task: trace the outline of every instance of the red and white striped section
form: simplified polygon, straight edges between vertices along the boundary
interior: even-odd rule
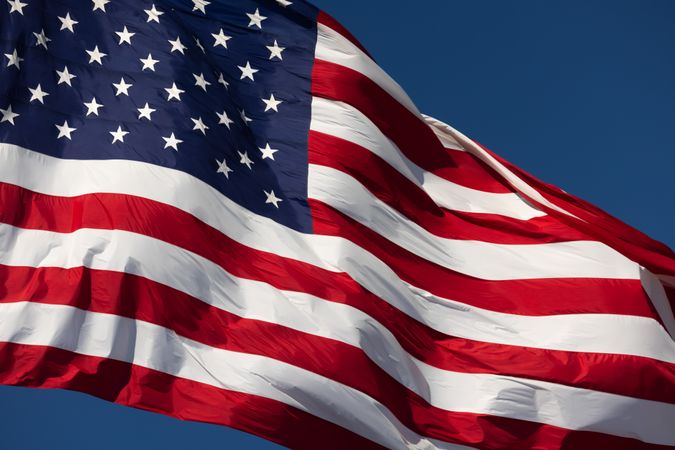
[[[661,283],[672,278],[665,251],[653,266],[600,237],[598,226],[462,135],[443,124],[420,114],[407,96],[333,20],[322,15],[317,46],[309,150],[309,194],[315,234],[299,233],[242,208],[203,182],[182,172],[133,161],[61,160],[8,144],[0,144],[0,339],[0,383],[79,390],[126,405],[242,429],[293,448],[488,449],[666,448],[675,446],[675,351],[672,288]]]

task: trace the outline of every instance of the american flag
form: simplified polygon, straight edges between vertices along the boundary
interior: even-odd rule
[[[589,204],[530,176],[444,123],[420,113],[410,99],[338,22],[302,0],[0,0],[0,139],[0,384],[79,390],[121,404],[240,429],[297,449],[630,449],[675,447],[675,256],[671,250]]]

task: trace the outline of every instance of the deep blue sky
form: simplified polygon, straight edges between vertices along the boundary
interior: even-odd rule
[[[432,0],[412,2],[400,0],[318,0],[314,3],[343,22],[366,46],[382,66],[400,82],[422,111],[445,121],[539,177],[592,202],[674,248],[675,244],[675,144],[675,2],[669,0],[484,1]],[[0,387],[0,446],[6,450],[141,449],[272,449],[278,447],[254,437],[220,427],[182,422],[161,416],[112,405],[79,394]]]

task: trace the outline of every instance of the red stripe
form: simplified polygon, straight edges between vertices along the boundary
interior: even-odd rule
[[[570,208],[572,213],[585,220],[589,220],[605,227],[611,232],[620,235],[626,235],[629,240],[642,247],[675,259],[675,255],[672,250],[662,243],[652,239],[647,235],[615,218],[596,206],[577,197],[563,191],[555,186],[543,182],[525,171],[498,157],[498,160],[548,199],[564,209]]]
[[[673,367],[667,364],[642,358],[616,355],[605,355],[543,350],[477,342],[448,336],[424,326],[364,289],[345,274],[329,272],[311,265],[244,247],[183,212],[169,206],[134,197],[109,194],[95,194],[74,198],[52,197],[30,192],[14,186],[0,184],[0,203],[8,207],[0,209],[0,220],[18,226],[68,232],[81,227],[110,229],[114,228],[147,234],[193,251],[219,264],[235,276],[264,281],[282,290],[305,292],[327,300],[352,306],[375,318],[392,332],[407,351],[419,359],[448,370],[481,373],[499,373],[579,386],[636,397],[675,402],[675,392],[670,399],[668,384],[673,382]],[[627,295],[634,287],[626,283],[613,289],[611,283],[595,287],[599,295]],[[562,284],[559,298],[564,299],[568,292]],[[621,378],[608,375],[608,371],[627,375]],[[161,223],[162,227],[147,226],[148,223]],[[526,285],[520,288],[524,294],[530,292]],[[31,285],[20,280],[16,286]],[[582,294],[589,287],[578,287]],[[526,297],[531,303],[537,300]],[[220,242],[214,247],[211,242]]]
[[[406,425],[427,436],[452,442],[476,444],[489,448],[529,449],[531,444],[524,444],[520,439],[503,442],[506,437],[498,424],[507,425],[511,433],[525,434],[538,433],[537,445],[543,448],[558,448],[559,440],[577,432],[546,425],[511,419],[504,419],[467,413],[448,412],[431,406],[418,396],[404,388],[371,362],[360,350],[339,342],[305,334],[274,324],[240,318],[208,305],[165,286],[128,274],[81,269],[35,269],[17,268],[5,270],[2,277],[10,281],[7,285],[10,296],[7,300],[17,299],[72,306],[95,312],[117,315],[145,321],[172,329],[180,335],[207,345],[232,351],[261,355],[286,362],[352,387],[381,402]],[[274,336],[275,345],[271,346],[260,336]],[[598,439],[594,433],[583,433],[590,439]],[[476,431],[480,422],[482,432]]]
[[[446,150],[429,126],[402,105],[373,81],[356,71],[333,63],[317,60],[314,66],[312,78],[312,91],[313,95],[347,103],[355,107],[368,117],[388,138],[392,139],[407,158],[424,169],[448,180],[467,187],[489,192],[505,193],[514,191],[496,173],[468,153]]]
[[[38,194],[10,184],[0,183],[0,221],[19,227],[64,232],[71,232],[80,228],[119,229],[148,235],[196,253],[222,266],[235,276],[266,281],[282,289],[309,292],[312,288],[306,282],[327,279],[334,283],[341,275],[304,263],[246,247],[177,208],[139,197],[113,194],[93,194],[70,198]],[[522,315],[545,315],[575,313],[604,313],[657,317],[650,302],[643,292],[640,282],[636,280],[590,279],[545,279],[490,281],[469,277],[436,265],[395,245],[378,234],[318,201],[310,200],[316,234],[343,236],[377,256],[395,270],[404,280],[438,295],[489,310]],[[330,298],[345,296],[339,289],[331,289]],[[349,285],[354,281],[343,274]],[[355,290],[344,284],[347,292]],[[220,242],[214,247],[211,242]]]
[[[35,346],[0,343],[0,384],[32,387],[65,389],[83,392],[111,402],[164,414],[181,419],[224,425],[256,435],[290,448],[314,450],[318,447],[337,450],[352,449],[378,449],[383,448],[342,428],[302,411],[279,402],[258,396],[229,391],[193,381],[175,377],[156,371],[114,360],[82,355],[50,347]]]
[[[404,249],[324,203],[311,198],[310,202],[314,223],[314,233],[342,237],[369,251],[388,265],[405,281],[439,296],[493,311],[524,315],[544,315],[590,313],[621,314],[658,318],[650,301],[643,291],[639,280],[576,278],[509,280],[482,280],[458,273],[428,261]]]
[[[174,329],[183,335],[212,346],[232,345],[231,350],[264,355],[296,364],[293,359],[307,349],[289,349],[284,344],[293,344],[293,334],[304,335],[280,326],[252,320],[244,320],[204,303],[181,292],[150,280],[128,274],[80,268],[65,269],[52,268],[9,267],[0,265],[0,276],[5,282],[6,290],[0,302],[31,301],[45,303],[64,304],[94,311],[131,317]],[[429,364],[452,371],[522,376],[556,382],[569,377],[562,383],[595,390],[606,390],[617,394],[675,403],[675,393],[669,387],[675,384],[675,365],[632,356],[551,351],[477,342],[465,339],[453,338],[424,330],[417,322],[390,319],[390,328],[404,348],[415,357]],[[256,336],[278,335],[283,351],[271,354],[264,342],[262,348]],[[233,330],[229,341],[217,337],[224,331],[223,327]],[[354,351],[351,347],[341,351],[337,347],[328,353],[342,354],[347,351]],[[253,329],[258,333],[244,338],[241,333]],[[329,340],[321,344],[327,348],[339,344]],[[619,380],[611,374],[621,372],[624,379]],[[310,360],[300,364],[306,368],[314,362]],[[335,362],[333,368],[344,367]],[[398,388],[391,386],[391,392],[396,392]],[[546,374],[557,374],[557,378]],[[394,410],[400,411],[400,404]]]
[[[333,168],[348,174],[356,179],[378,198],[430,232],[444,238],[473,240],[506,244],[535,244],[576,240],[588,240],[589,237],[547,216],[535,218],[527,221],[491,214],[472,213],[447,210],[440,207],[421,188],[404,176],[378,156],[358,145],[330,135],[310,130],[309,141],[309,163]]]
[[[293,449],[378,449],[382,447],[357,435],[314,416],[279,402],[258,396],[219,389],[209,385],[171,376],[164,373],[114,360],[82,355],[50,347],[35,346],[0,343],[0,384],[31,387],[65,389],[83,392],[111,402],[168,415],[178,418],[223,425],[251,433]],[[585,432],[567,433],[563,430],[544,426],[526,430],[514,428],[508,419],[480,416],[474,432],[481,441],[482,428],[494,428],[494,445],[481,447],[498,449],[509,448],[509,443],[516,442],[524,449],[591,449],[601,448],[624,449],[656,449],[669,447],[645,444],[636,440]]]
[[[455,165],[450,167],[440,168],[434,171],[436,175],[460,185],[479,190],[497,193],[510,193],[514,191],[505,181],[490,168],[473,155],[467,152],[455,150],[445,149],[446,153],[450,155]]]
[[[542,205],[542,209],[562,222],[574,227],[615,249],[632,260],[644,266],[653,273],[675,276],[675,253],[663,243],[653,240],[641,232],[613,217],[602,210],[583,200],[564,192],[556,187],[541,181],[524,171],[506,161],[483,147],[488,152],[511,171],[530,185],[550,202],[568,212],[580,218],[579,220]],[[540,204],[536,200],[530,199],[535,204]],[[671,307],[675,308],[675,303],[671,302]]]
[[[456,420],[447,412],[431,406],[421,398],[401,385],[376,365],[360,349],[335,340],[318,337],[275,324],[243,318],[214,307],[174,289],[134,275],[81,268],[70,269],[50,268],[12,268],[0,266],[0,276],[5,281],[6,291],[2,302],[27,301],[70,306],[94,312],[116,315],[147,322],[171,329],[180,335],[209,346],[237,352],[264,356],[288,363],[357,389],[382,403],[410,428],[440,439],[454,438],[441,425]],[[269,345],[268,337],[274,337],[275,345]]]

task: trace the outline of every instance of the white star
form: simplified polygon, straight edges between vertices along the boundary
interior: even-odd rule
[[[273,45],[271,46],[266,46],[266,47],[270,52],[269,60],[270,58],[270,60],[276,57],[280,60],[283,60],[282,53],[286,48],[284,47],[280,47],[277,42],[277,40],[275,40]]]
[[[278,106],[284,101],[277,100],[272,93],[269,99],[261,99],[266,105],[265,112],[272,110],[276,112],[278,112]]]
[[[76,78],[76,76],[69,73],[67,66],[64,66],[64,67],[63,71],[56,71],[59,77],[58,84],[66,83],[67,85],[72,87],[72,85],[71,80],[75,78]]]
[[[240,116],[245,125],[249,124],[248,123],[253,121],[253,120],[247,117],[244,109],[240,111]]]
[[[77,129],[69,127],[68,122],[64,120],[64,123],[61,127],[57,124],[55,125],[59,132],[57,139],[64,137],[70,140],[72,140],[71,133]]]
[[[105,7],[106,4],[110,2],[110,0],[92,0],[93,4],[94,4],[93,9],[93,11],[97,11],[95,10],[99,9],[105,13],[106,12]]]
[[[0,107],[0,113],[2,116],[2,118],[0,118],[0,123],[7,122],[15,126],[14,119],[20,115],[21,114],[15,113],[12,111],[12,107],[10,104],[7,109],[1,109]]]
[[[233,172],[233,171],[227,164],[225,159],[224,158],[222,162],[217,160],[216,161],[218,165],[218,168],[217,173],[223,173],[228,180],[229,178],[229,173]]]
[[[248,157],[247,152],[242,153],[240,152],[236,152],[239,154],[240,158],[240,163],[246,165],[251,171],[252,169],[251,165],[255,163]]]
[[[229,118],[225,110],[221,113],[216,113],[219,118],[219,124],[225,125],[229,130],[230,128],[230,124],[234,123],[234,121]]]
[[[43,28],[40,33],[37,33],[33,32],[33,33],[36,38],[37,42],[36,41],[36,46],[42,46],[46,49],[48,49],[47,43],[51,41],[51,39],[46,36]]]
[[[278,152],[277,148],[276,150],[271,148],[269,143],[267,143],[265,148],[259,148],[262,154],[262,159],[269,159],[274,160],[274,153]]]
[[[242,73],[240,79],[249,78],[251,79],[249,80],[255,81],[254,78],[254,74],[258,72],[259,70],[251,67],[250,62],[247,61],[246,66],[242,67],[243,66],[237,66],[240,70]]]
[[[199,39],[196,37],[194,37],[197,46],[205,55],[206,53],[206,51]]]
[[[276,0],[278,4],[279,4],[284,7],[286,7],[292,5],[292,2],[288,0]]]
[[[174,82],[171,88],[165,88],[169,95],[168,96],[167,101],[170,101],[172,98],[177,100],[180,101],[180,95],[186,91],[177,88],[175,82]]]
[[[206,14],[205,7],[210,4],[210,2],[205,0],[192,0],[194,5],[193,10],[194,11],[198,10],[202,12],[204,14]]]
[[[138,120],[139,119],[146,118],[151,121],[152,120],[151,115],[152,113],[156,111],[156,109],[154,109],[150,108],[148,103],[146,102],[145,106],[142,108],[138,108],[139,114]]]
[[[203,73],[198,76],[196,74],[192,74],[195,79],[195,85],[201,87],[206,93],[207,87],[207,86],[211,85],[211,83],[205,80]]]
[[[112,145],[118,142],[124,143],[124,137],[130,132],[124,131],[122,130],[121,126],[118,126],[118,130],[109,132],[113,137]]]
[[[178,145],[182,143],[183,141],[175,137],[174,133],[170,133],[172,134],[168,137],[162,137],[162,139],[164,139],[166,143],[164,147],[164,149],[171,147],[172,148],[177,151],[178,151]]]
[[[262,28],[262,21],[266,20],[268,18],[260,15],[258,7],[255,12],[256,13],[247,13],[246,15],[249,17],[250,21],[248,25],[250,27],[255,25],[256,26],[260,29]]]
[[[17,53],[16,49],[15,49],[12,54],[5,54],[4,56],[8,58],[7,68],[13,65],[18,69],[20,69],[20,64],[24,59],[19,57]]]
[[[272,189],[269,193],[267,191],[263,191],[267,197],[265,203],[268,204],[273,204],[278,210],[279,206],[278,203],[282,202],[283,200],[277,197]]]
[[[43,104],[44,104],[44,97],[45,97],[51,94],[47,94],[49,93],[43,91],[40,84],[38,84],[36,88],[29,88],[29,90],[31,94],[30,102],[36,100]]]
[[[124,95],[129,96],[128,89],[134,85],[132,84],[127,84],[124,79],[123,77],[122,77],[119,83],[113,83],[113,86],[117,89],[116,96],[118,96],[124,94]]]
[[[23,15],[23,8],[27,6],[27,3],[23,3],[18,0],[7,0],[11,8],[10,10],[10,14],[14,12],[18,12],[19,14]]]
[[[184,46],[180,40],[180,37],[177,37],[175,41],[173,41],[169,40],[168,42],[172,45],[171,52],[178,51],[182,54],[184,55],[184,50],[188,49],[186,48],[188,47]]]
[[[221,72],[219,76],[218,83],[222,84],[226,89],[229,87],[229,83],[224,79],[224,76],[222,72]]]
[[[72,19],[71,18],[69,12],[68,12],[65,17],[58,17],[58,18],[61,22],[61,26],[60,31],[68,29],[71,33],[74,33],[74,25],[78,24],[79,22]]]
[[[85,102],[84,104],[87,108],[87,112],[86,116],[88,116],[91,114],[98,116],[99,114],[98,110],[104,106],[102,104],[98,104],[96,99],[92,96],[92,100],[88,103]]]
[[[149,52],[147,59],[140,59],[140,60],[143,64],[142,71],[149,69],[154,72],[155,72],[155,68],[154,67],[159,61],[152,58],[152,56]]]
[[[97,46],[92,50],[86,50],[90,57],[89,64],[96,62],[100,64],[98,65],[102,65],[102,58],[108,55],[99,51],[98,46]]]
[[[225,35],[222,28],[221,28],[218,34],[216,34],[212,33],[212,35],[215,40],[214,47],[220,45],[227,49],[227,41],[231,39],[231,36]]]
[[[153,4],[152,3],[152,8],[149,10],[144,10],[144,11],[148,16],[147,22],[149,23],[149,22],[153,21],[159,23],[160,23],[159,16],[163,15],[165,13],[156,9],[155,5]]]
[[[125,25],[124,28],[121,32],[115,32],[119,37],[119,44],[117,45],[121,45],[126,42],[130,45],[131,45],[131,39],[136,33],[130,33]]]
[[[194,124],[193,130],[197,130],[201,131],[205,136],[207,130],[210,128],[204,124],[201,117],[197,119],[191,118]]]

